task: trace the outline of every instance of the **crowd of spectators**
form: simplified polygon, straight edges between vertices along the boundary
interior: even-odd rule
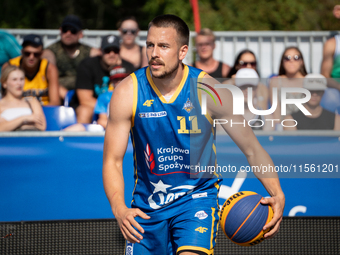
[[[82,23],[76,15],[67,15],[60,25],[60,39],[45,49],[41,36],[34,34],[25,35],[21,46],[13,36],[4,31],[0,31],[1,98],[0,103],[0,131],[31,130],[46,130],[46,121],[43,111],[44,107],[58,107],[66,105],[74,109],[77,121],[76,128],[70,128],[71,131],[82,130],[87,130],[86,125],[96,123],[104,130],[106,126],[108,113],[108,106],[115,86],[124,78],[136,70],[147,65],[146,48],[136,43],[139,30],[138,21],[133,17],[128,17],[120,21],[117,26],[120,37],[112,34],[102,37],[100,48],[91,47],[79,41],[83,36]],[[302,53],[298,47],[287,47],[282,54],[278,71],[267,85],[261,81],[256,56],[251,50],[245,49],[238,53],[232,66],[214,59],[215,39],[214,32],[207,28],[203,28],[195,37],[196,60],[192,65],[205,71],[213,77],[219,79],[222,83],[235,85],[243,92],[245,103],[245,119],[254,130],[301,130],[306,129],[327,130],[340,130],[340,117],[337,113],[326,110],[320,104],[323,96],[333,89],[340,92],[340,35],[330,38],[324,45],[323,60],[320,74],[307,74]],[[280,100],[275,102],[275,98],[281,98],[281,88],[303,88],[309,90],[311,94],[311,99],[303,105],[312,115],[303,114],[300,108],[293,104],[287,104],[286,115],[282,115]],[[252,109],[261,110],[268,110],[275,106],[276,110],[267,115],[255,114],[248,106],[248,96],[252,102]],[[306,95],[299,91],[284,94],[289,99],[303,99]],[[278,125],[281,121],[292,122],[290,126]],[[265,119],[276,119],[275,125]]]

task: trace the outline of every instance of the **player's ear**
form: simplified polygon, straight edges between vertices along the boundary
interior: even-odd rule
[[[188,45],[184,45],[180,47],[179,54],[179,60],[183,60],[185,57],[188,51]]]

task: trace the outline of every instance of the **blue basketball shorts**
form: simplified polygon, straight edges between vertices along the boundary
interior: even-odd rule
[[[140,243],[131,243],[126,240],[125,255],[175,255],[185,251],[190,251],[199,254],[213,254],[219,222],[219,211],[216,199],[215,200],[208,198],[203,198],[199,199],[194,199],[183,205],[178,206],[178,213],[172,217],[168,219],[158,221],[144,220],[138,217],[134,219],[143,227],[144,231],[143,238]]]

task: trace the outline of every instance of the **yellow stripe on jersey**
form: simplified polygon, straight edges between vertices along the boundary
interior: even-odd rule
[[[166,101],[165,99],[157,87],[154,83],[152,79],[151,72],[149,66],[146,70],[147,78],[151,86],[162,102],[162,103],[169,104],[173,103],[174,102],[181,91],[187,79],[189,73],[189,69],[187,65],[184,65],[184,69],[183,71],[184,73],[181,81],[175,92],[169,101]]]
[[[211,207],[212,211],[212,220],[211,233],[210,248],[211,249],[213,249],[214,233],[215,232],[214,229],[215,225],[214,227],[215,221],[215,208],[213,207]]]
[[[207,73],[203,71],[199,74],[197,81],[201,82],[205,75],[207,75]],[[207,111],[205,116],[210,123],[212,126],[213,124],[213,120],[208,112],[209,111]],[[200,89],[197,89],[198,96],[199,102],[202,108],[201,97],[202,99],[201,94],[202,93]],[[197,86],[198,88],[198,83]]]
[[[138,82],[135,74],[133,73],[129,75],[132,77],[133,83],[133,107],[132,112],[131,127],[134,127],[134,121],[137,107],[138,95]]]

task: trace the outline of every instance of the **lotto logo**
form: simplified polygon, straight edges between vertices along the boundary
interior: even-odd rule
[[[201,233],[205,233],[208,229],[208,228],[203,227],[199,227],[194,230]]]

